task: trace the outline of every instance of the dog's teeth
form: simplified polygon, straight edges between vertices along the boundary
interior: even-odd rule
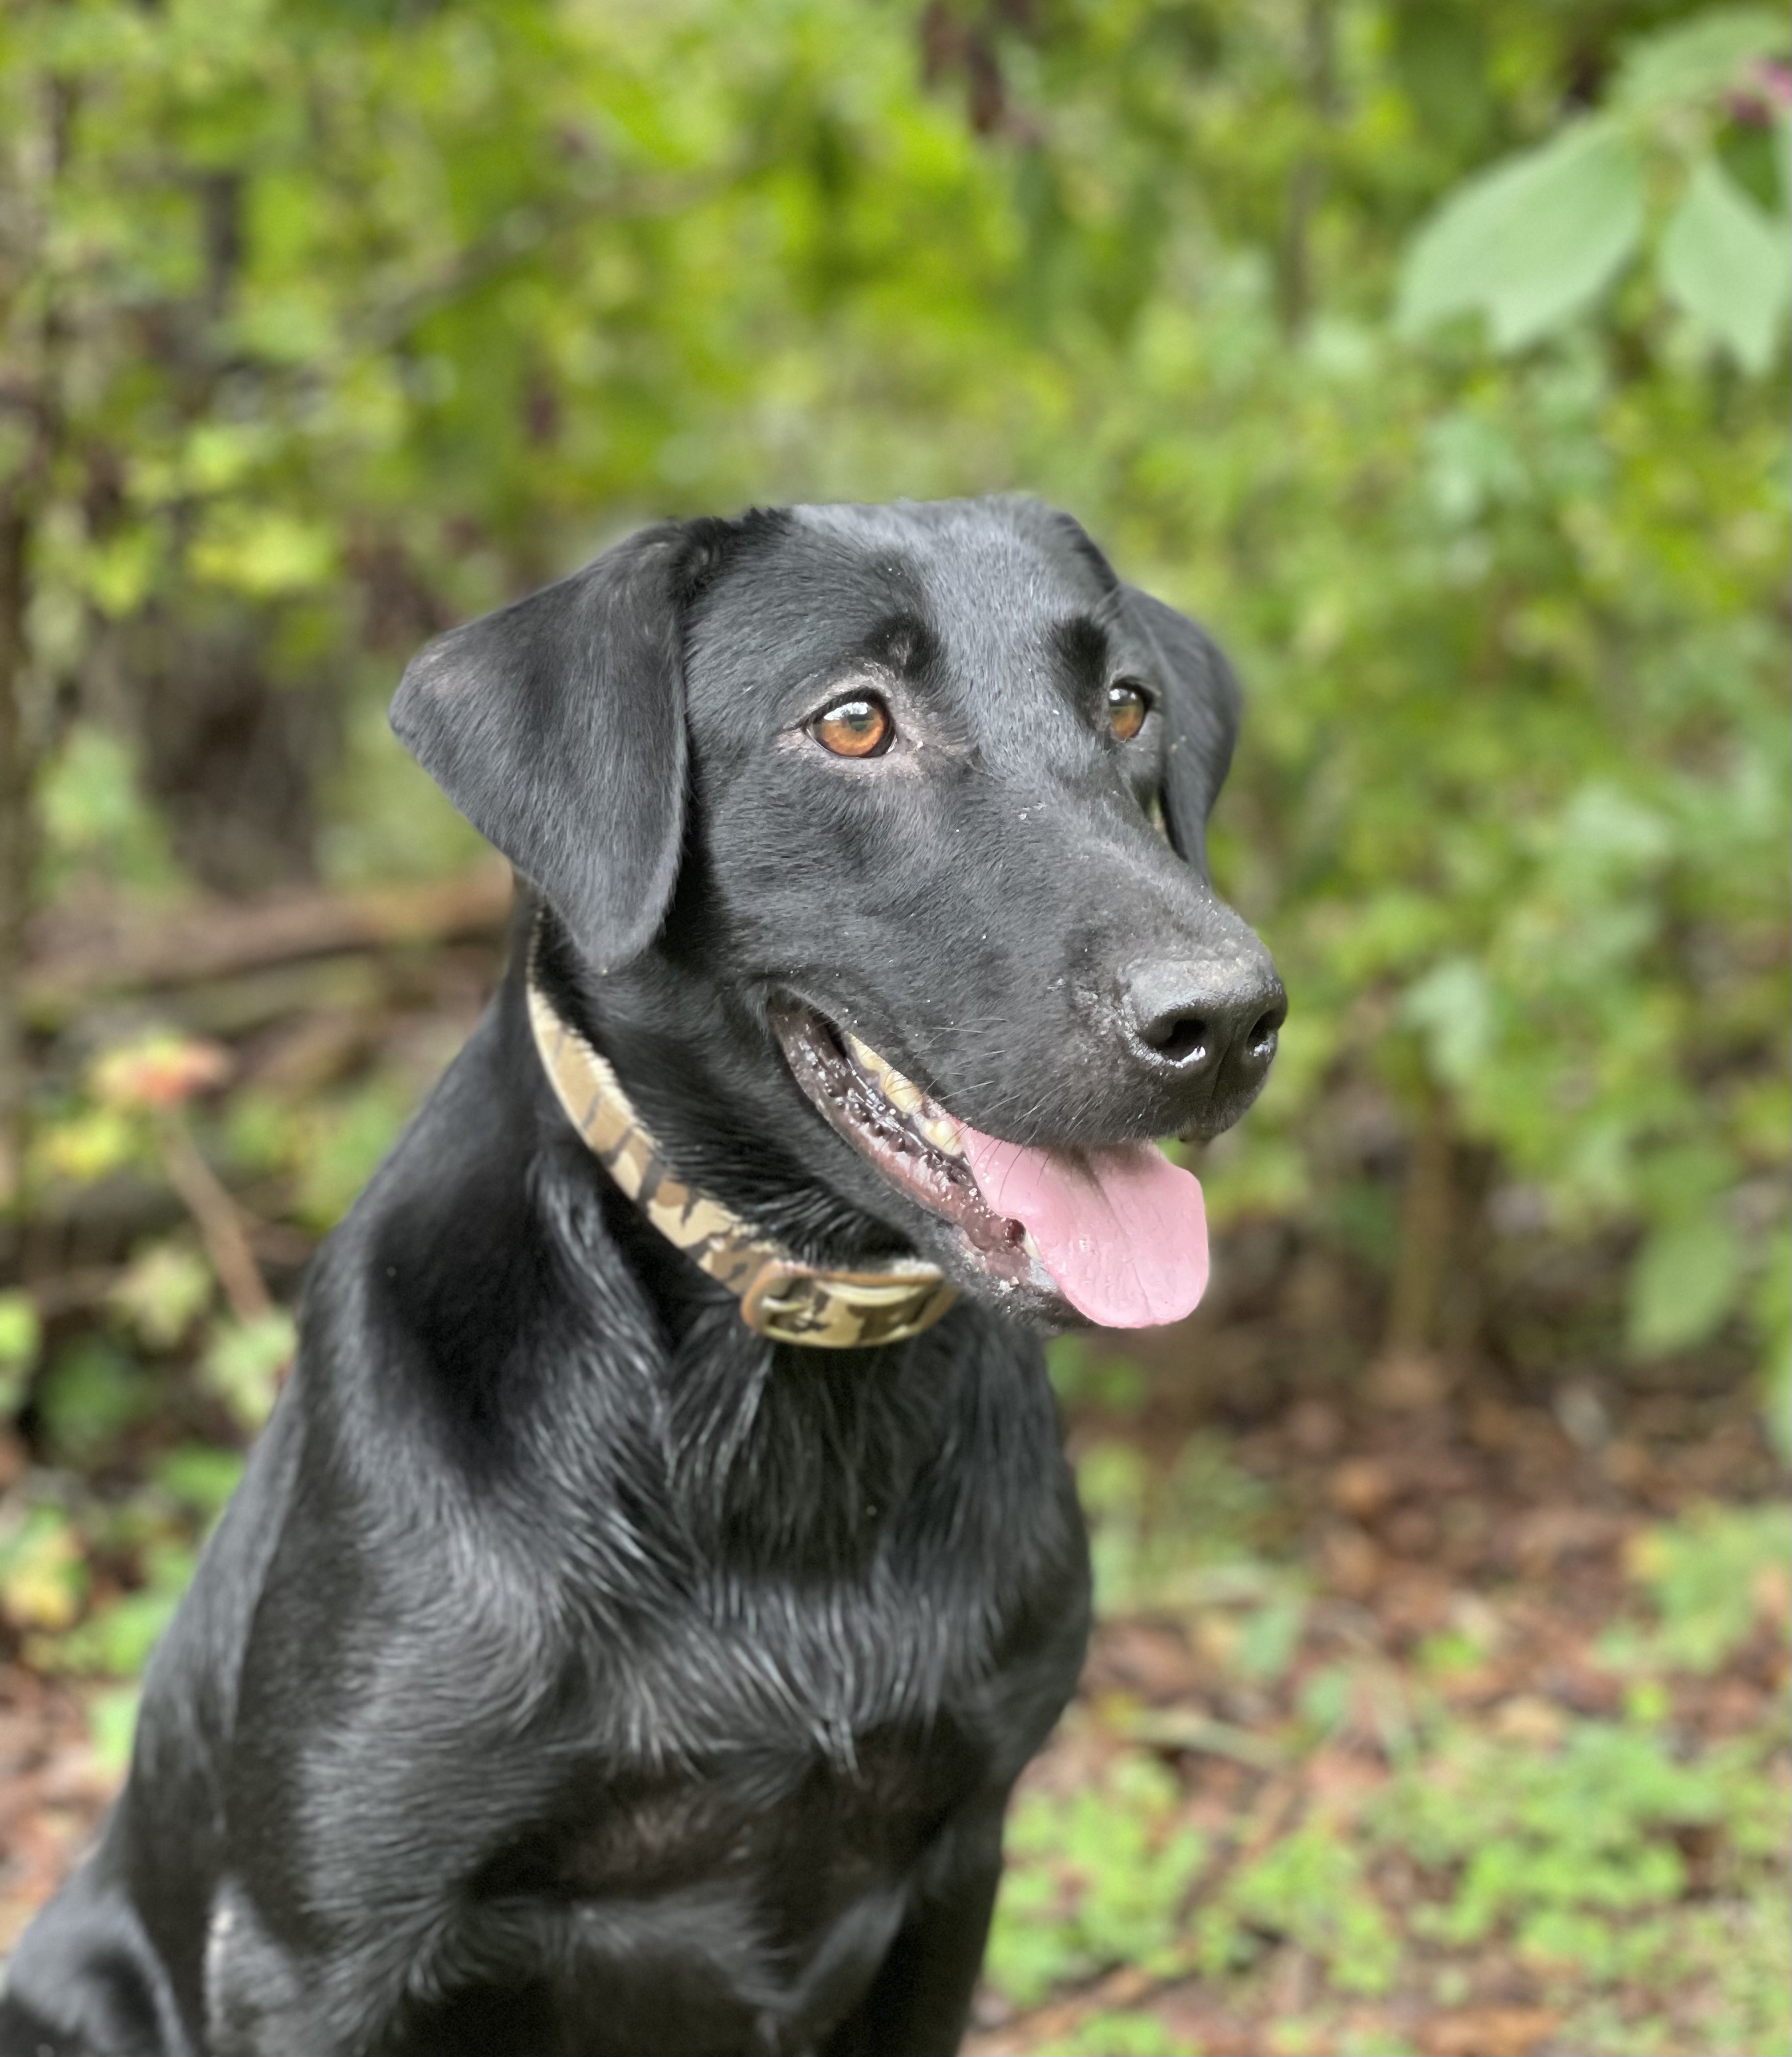
[[[880,1086],[885,1096],[905,1115],[914,1116],[920,1111],[924,1097],[920,1088],[892,1067],[887,1067],[879,1079]]]
[[[923,1134],[936,1147],[952,1155],[961,1154],[957,1125],[943,1115],[920,1088],[871,1047],[847,1032],[844,1037],[848,1051],[860,1068],[875,1083],[880,1093],[899,1112],[917,1121]]]
[[[862,1069],[874,1076],[880,1078],[889,1068],[887,1060],[874,1050],[848,1032],[846,1040],[850,1052]]]
[[[932,1146],[947,1154],[956,1156],[963,1154],[957,1124],[943,1114],[937,1114],[923,1122],[923,1134]]]
[[[1044,1261],[1042,1253],[1030,1229],[1025,1229],[1022,1239],[1022,1247],[1027,1254],[1042,1265]]]

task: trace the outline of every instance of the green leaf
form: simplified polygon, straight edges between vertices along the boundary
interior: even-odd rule
[[[1770,1239],[1752,1295],[1754,1329],[1763,1342],[1760,1370],[1767,1426],[1782,1459],[1792,1460],[1792,1239],[1782,1230]]]
[[[1714,157],[1701,159],[1662,239],[1657,263],[1663,290],[1747,370],[1759,375],[1772,363],[1782,318],[1792,302],[1792,248],[1789,248],[1785,224],[1777,224],[1731,180]]]
[[[1783,50],[1789,38],[1784,15],[1767,9],[1737,8],[1711,11],[1690,22],[1660,30],[1633,45],[1621,71],[1612,97],[1615,105],[1640,113],[1712,97],[1737,83],[1746,66]]]
[[[93,1693],[87,1702],[87,1714],[96,1759],[103,1770],[121,1777],[129,1765],[141,1690],[135,1685],[110,1686]]]
[[[1744,1643],[1764,1612],[1762,1579],[1784,1566],[1792,1549],[1792,1511],[1777,1501],[1756,1507],[1703,1506],[1646,1532],[1630,1546],[1628,1569],[1648,1594],[1659,1619],[1659,1628],[1645,1647],[1645,1655],[1656,1662],[1710,1675]]]
[[[1516,350],[1558,328],[1588,306],[1612,282],[1636,248],[1644,218],[1644,164],[1640,147],[1631,137],[1606,121],[1591,117],[1572,124],[1540,149],[1508,158],[1461,186],[1422,228],[1409,248],[1402,277],[1396,321],[1404,332],[1415,334],[1453,315],[1479,311],[1488,319],[1497,348]]]
[[[1460,149],[1485,136],[1491,125],[1495,109],[1487,78],[1486,26],[1475,11],[1433,5],[1400,6],[1394,10],[1392,53],[1396,72],[1421,121],[1432,133]]]
[[[221,1322],[201,1364],[205,1381],[246,1429],[259,1429],[271,1411],[283,1369],[290,1363],[296,1342],[295,1323],[287,1310],[276,1309],[251,1320]]]
[[[34,1302],[23,1292],[0,1292],[0,1418],[10,1414],[21,1404],[41,1346],[41,1326]]]
[[[1316,1818],[1304,1824],[1236,1873],[1224,1889],[1228,1905],[1252,1927],[1296,1943],[1324,1963],[1331,1984],[1343,1992],[1374,1996],[1388,1992],[1394,1982],[1399,1957],[1398,1937],[1366,1877],[1357,1853],[1334,1826]]]
[[[59,1350],[38,1388],[37,1408],[42,1429],[57,1462],[85,1467],[94,1466],[116,1451],[128,1431],[156,1409],[156,1385],[140,1365],[103,1336],[90,1334],[77,1337]]]
[[[323,585],[334,570],[336,542],[327,525],[276,509],[237,509],[218,513],[205,532],[195,539],[188,553],[191,567],[199,578],[262,599],[303,591]]]
[[[46,1504],[28,1508],[22,1523],[11,1524],[0,1534],[0,1619],[14,1627],[43,1629],[54,1634],[67,1629],[77,1616],[86,1591],[87,1573],[81,1540],[61,1509]]]
[[[1402,1006],[1401,1015],[1423,1033],[1432,1068],[1441,1081],[1459,1086],[1469,1083],[1485,1063],[1496,1042],[1495,996],[1485,970],[1472,959],[1456,957],[1437,965],[1406,992]]]
[[[213,1275],[203,1260],[182,1242],[172,1240],[149,1243],[135,1254],[129,1267],[109,1290],[108,1300],[136,1334],[154,1350],[168,1350],[180,1342],[211,1301],[214,1288]]]
[[[50,884],[60,883],[62,875],[85,867],[103,874],[108,880],[150,888],[167,888],[180,878],[166,826],[140,789],[134,753],[120,739],[85,721],[75,723],[39,776],[38,797]]]
[[[1088,1977],[1120,1962],[1172,1968],[1178,1960],[1181,1916],[1190,1889],[1207,1857],[1206,1841],[1180,1819],[1178,1783],[1148,1753],[1128,1751],[1110,1761],[1096,1782],[1069,1794],[1030,1792],[1019,1799],[1010,1818],[1007,1840],[1009,1861],[990,1941],[987,1968],[991,1982],[1015,2006],[1031,2006],[1043,1998],[1053,1984]]]
[[[240,1481],[245,1461],[239,1453],[195,1442],[184,1445],[168,1453],[156,1463],[155,1474],[157,1482],[179,1501],[209,1520],[219,1515]]]
[[[1629,1282],[1628,1338],[1632,1353],[1646,1357],[1692,1346],[1712,1334],[1731,1308],[1739,1279],[1739,1266],[1736,1235],[1721,1213],[1715,1208],[1656,1230],[1645,1242],[1633,1263]]]

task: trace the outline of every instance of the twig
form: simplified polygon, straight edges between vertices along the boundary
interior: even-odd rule
[[[236,1204],[198,1151],[185,1127],[175,1117],[158,1124],[159,1151],[168,1179],[193,1217],[231,1308],[239,1320],[247,1323],[264,1317],[274,1309]]]
[[[1221,1756],[1266,1774],[1281,1769],[1288,1762],[1288,1753],[1272,1742],[1190,1708],[1140,1709],[1126,1715],[1119,1724],[1121,1732],[1130,1739],[1153,1747]]]

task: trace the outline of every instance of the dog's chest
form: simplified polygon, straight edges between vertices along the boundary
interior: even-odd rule
[[[778,1590],[711,1596],[677,1631],[650,1639],[615,1660],[612,1692],[599,1680],[586,1746],[568,1766],[552,1811],[554,1890],[594,1895],[728,1876],[774,1882],[778,1893],[829,1899],[908,1869],[943,1824],[981,1789],[1007,1785],[1074,1682],[1074,1652],[1046,1646],[1003,1653],[987,1613],[950,1598],[848,1591],[799,1596]]]
[[[702,1607],[678,1630],[614,1653],[578,1722],[552,1749],[559,1769],[529,1821],[489,1855],[464,1904],[466,1936],[530,1935],[510,1963],[556,1961],[542,2004],[587,2039],[627,2015],[631,2051],[652,2048],[670,2001],[663,1970],[672,1948],[679,2019],[692,2047],[761,2047],[746,2026],[756,2019],[785,2023],[769,2047],[803,2047],[802,2023],[832,2019],[874,1973],[921,1877],[952,1848],[959,1824],[992,1816],[1019,1766],[1037,1746],[1074,1680],[1078,1634],[1003,1649],[999,1619],[939,1594],[932,1606],[897,1603],[890,1594],[754,1595],[731,1593],[726,1606]]]
[[[699,1882],[709,1889],[732,1882],[770,1920],[781,1947],[798,1946],[805,1933],[861,1893],[900,1882],[947,1821],[979,1789],[989,1773],[989,1746],[943,1715],[928,1730],[906,1725],[831,1744],[794,1736],[655,1772],[641,1766],[621,1773],[600,1762],[582,1767],[562,1789],[553,1821],[515,1853],[536,1890],[591,1900],[660,1896]]]
[[[906,1914],[912,1891],[980,1795],[992,1805],[992,1768],[1001,1753],[981,1725],[940,1707],[926,1721],[904,1718],[850,1735],[787,1721],[774,1729],[715,1719],[711,1746],[670,1763],[646,1749],[617,1756],[607,1747],[568,1766],[543,1812],[488,1863],[462,1904],[460,1942],[444,1968],[450,1987],[463,1949],[540,2011],[544,2048],[626,2053],[691,2049],[802,2050],[864,1989]],[[470,1992],[448,2007],[441,2026],[457,2026]]]

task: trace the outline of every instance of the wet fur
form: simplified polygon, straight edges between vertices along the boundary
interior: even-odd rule
[[[0,2011],[0,2057],[626,2057],[746,2052],[945,2057],[962,2033],[997,1881],[1005,1798],[1074,1688],[1087,1630],[1086,1548],[1037,1341],[970,1291],[940,1326],[904,1346],[847,1353],[774,1349],[610,1186],[556,1106],[529,1040],[516,949],[485,1019],[312,1269],[295,1373],[148,1675],[131,1778],[96,1850],[25,1937]],[[650,530],[562,586],[445,638],[412,667],[394,719],[449,793],[533,881],[550,989],[607,1053],[681,1171],[809,1257],[837,1262],[943,1243],[802,1100],[766,1026],[766,999],[785,987],[829,1007],[967,1118],[1022,1140],[1104,1141],[1231,1116],[1241,1092],[1210,1080],[1197,1107],[1118,1068],[1103,1038],[1116,964],[1168,929],[1219,962],[1255,945],[1206,888],[1200,830],[1231,749],[1231,680],[1194,626],[1121,586],[1074,525],[1025,502],[809,511]],[[789,710],[868,666],[892,680],[940,754],[874,787],[808,759]],[[1155,755],[1121,768],[1090,743],[1087,693],[1119,641],[1165,700]],[[1176,850],[1156,837],[1141,804],[1161,789]]]

